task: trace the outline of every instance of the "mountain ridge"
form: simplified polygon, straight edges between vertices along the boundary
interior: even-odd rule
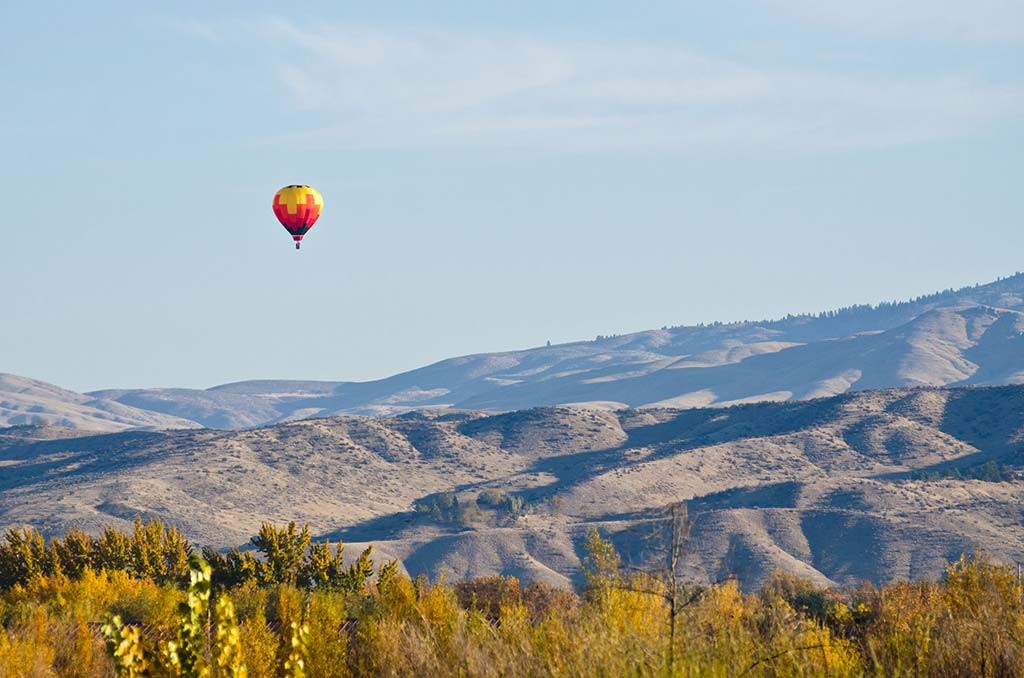
[[[792,315],[772,320],[671,327],[522,350],[459,356],[382,379],[364,382],[283,380],[249,380],[200,389],[164,388],[99,390],[82,395],[110,407],[112,403],[171,419],[166,426],[200,425],[220,429],[242,429],[303,418],[350,414],[385,415],[427,407],[505,411],[548,405],[570,405],[596,408],[722,406],[751,401],[806,399],[856,390],[919,385],[996,385],[1024,382],[1024,273],[990,283],[926,295],[907,301],[855,306],[813,314]],[[46,416],[5,418],[0,408],[0,424],[48,420]],[[50,420],[74,424],[76,418],[54,411]]]
[[[508,352],[460,356],[380,380],[365,382],[250,381],[224,385],[197,392],[146,390],[96,393],[125,403],[190,418],[207,425],[237,427],[301,417],[340,414],[387,414],[423,407],[511,410],[543,405],[576,404],[598,407],[723,405],[754,400],[800,399],[889,386],[1017,383],[1024,380],[1020,334],[1024,297],[1024,274],[991,283],[941,292],[905,302],[885,303],[767,321],[666,328],[580,342]],[[768,374],[799,373],[800,379],[779,380]],[[192,398],[216,414],[191,409]],[[980,331],[995,326],[995,334]]]

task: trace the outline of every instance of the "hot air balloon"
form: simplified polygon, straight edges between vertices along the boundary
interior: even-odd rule
[[[290,185],[280,189],[275,195],[272,206],[275,215],[294,240],[296,249],[299,249],[303,237],[316,222],[321,214],[323,206],[323,200],[321,194],[315,189],[306,185]]]

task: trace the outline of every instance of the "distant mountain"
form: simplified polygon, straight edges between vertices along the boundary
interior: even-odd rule
[[[185,430],[88,435],[55,426],[25,426],[0,430],[0,528],[28,523],[56,535],[75,527],[96,531],[109,523],[126,527],[135,515],[158,516],[180,526],[201,543],[222,547],[244,544],[263,522],[308,521],[317,535],[344,539],[351,552],[372,541],[379,557],[398,557],[410,571],[459,577],[501,573],[564,584],[579,577],[581,543],[594,526],[611,535],[627,562],[642,564],[651,552],[643,540],[665,505],[686,500],[692,525],[687,550],[688,576],[703,582],[736,575],[746,587],[755,586],[777,567],[826,584],[936,577],[947,560],[978,548],[1003,561],[1024,561],[1024,387],[899,389],[855,392],[802,402],[760,403],[725,408],[600,410],[541,408],[499,414],[441,410],[412,412],[392,417],[338,417],[306,420],[245,431]],[[987,352],[985,339],[1010,314],[978,310],[939,312],[892,330],[854,340],[865,376],[888,365],[907,376],[946,370],[952,379],[970,371],[952,355]],[[919,355],[910,349],[923,332],[933,349]],[[872,351],[895,356],[873,362]],[[963,320],[964,333],[947,331]],[[285,390],[278,384],[257,392]]]
[[[46,423],[71,428],[107,432],[138,428],[185,428],[199,426],[194,422],[154,411],[135,408],[117,401],[97,396],[89,396],[65,390],[48,383],[13,375],[0,373],[0,426],[14,426]]]
[[[504,411],[546,405],[584,404],[589,407],[716,406],[745,402],[799,400],[859,390],[901,386],[992,385],[1024,383],[1024,275],[1020,274],[994,283],[938,293],[905,302],[853,307],[812,315],[790,316],[780,320],[676,327],[527,350],[463,356],[373,382],[248,381],[204,390],[164,389],[97,391],[89,396],[197,422],[212,428],[243,428],[296,419],[344,414],[390,414],[428,406]]]

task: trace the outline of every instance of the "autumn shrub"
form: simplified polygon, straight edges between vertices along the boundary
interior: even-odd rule
[[[877,588],[864,601],[872,607],[873,619],[863,640],[863,652],[877,671],[892,670],[924,676],[1024,676],[1024,591],[1014,571],[1008,566],[992,564],[977,554],[970,557],[964,556],[948,566],[942,582],[899,583]]]
[[[819,621],[825,621],[829,616],[830,612],[835,605],[840,602],[838,593],[817,585],[810,580],[791,573],[776,570],[771,575],[768,581],[760,592],[767,599],[778,597],[784,600],[795,609]]]
[[[571,618],[579,609],[579,598],[572,590],[538,581],[534,581],[522,588],[522,602],[527,607],[531,619],[538,621],[549,616]]]
[[[77,620],[51,627],[50,642],[53,652],[53,672],[57,675],[69,678],[97,678],[113,674],[105,651],[103,639],[96,633],[95,626],[85,621]]]
[[[348,606],[345,594],[332,591],[317,591],[310,596],[306,610],[305,619],[309,629],[309,644],[307,660],[307,668],[309,675],[325,678],[346,678],[351,675],[347,662],[348,639],[355,620],[348,617]]]
[[[49,617],[44,607],[35,607],[25,620],[4,629],[0,636],[0,676],[17,676],[27,678],[42,678],[52,675],[52,669],[56,658],[51,638],[51,627]]]
[[[469,610],[477,610],[485,614],[488,618],[498,619],[502,605],[514,604],[522,602],[522,589],[518,578],[497,575],[475,579],[458,581],[454,585],[454,591],[457,599],[463,608]]]
[[[661,573],[624,567],[611,543],[593,531],[586,540],[585,587],[580,593],[535,582],[524,586],[514,577],[496,576],[450,583],[406,576],[395,562],[373,563],[370,549],[347,565],[340,560],[341,545],[309,541],[301,558],[294,557],[305,532],[296,526],[263,529],[261,558],[277,553],[281,558],[275,569],[284,581],[269,581],[266,569],[229,587],[194,557],[185,567],[185,577],[175,575],[179,550],[167,529],[139,526],[138,535],[112,532],[98,538],[111,559],[123,558],[124,569],[99,568],[95,560],[79,569],[53,565],[74,561],[87,551],[84,534],[58,548],[23,530],[4,541],[8,554],[40,558],[31,568],[18,563],[17,580],[0,590],[0,676],[205,676],[209,678],[388,675],[401,676],[759,676],[777,678],[801,676],[976,676],[996,678],[1024,675],[1024,591],[1013,570],[975,555],[951,563],[941,581],[905,582],[843,590],[826,589],[799,577],[776,573],[758,593],[744,592],[734,580],[702,587],[679,583]],[[139,573],[130,550],[150,544],[152,576]]]
[[[264,587],[260,586],[254,581],[248,581],[228,591],[235,606],[236,613],[241,621],[245,621],[258,617],[266,624],[266,613],[268,602],[268,590]]]
[[[245,659],[249,678],[276,678],[278,666],[278,655],[281,645],[280,635],[269,627],[262,607],[254,608],[252,615],[240,622],[239,637],[241,653]]]

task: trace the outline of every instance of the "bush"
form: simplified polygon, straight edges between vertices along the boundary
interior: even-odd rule
[[[841,591],[823,588],[798,577],[777,572],[758,594],[744,594],[733,581],[697,589],[677,610],[675,635],[670,634],[670,609],[663,579],[622,568],[612,545],[595,532],[588,536],[585,595],[535,582],[524,586],[514,577],[495,576],[449,584],[405,577],[395,563],[385,563],[374,573],[368,551],[357,571],[358,586],[331,588],[319,580],[297,585],[313,551],[279,569],[285,581],[263,584],[251,578],[234,587],[212,588],[211,573],[193,558],[188,587],[139,575],[129,557],[127,569],[112,571],[83,566],[77,575],[38,572],[0,593],[0,676],[240,676],[244,667],[248,676],[455,675],[660,675],[839,676],[890,675],[1002,677],[1024,675],[1024,589],[1011,569],[976,555],[953,562],[939,582],[906,582]],[[12,553],[42,554],[37,562],[43,570],[50,550],[30,529],[5,542]],[[64,552],[81,554],[84,540],[78,535]],[[285,527],[284,538],[301,537],[303,530]],[[106,647],[95,622],[105,618]],[[319,556],[338,554],[325,543]]]

